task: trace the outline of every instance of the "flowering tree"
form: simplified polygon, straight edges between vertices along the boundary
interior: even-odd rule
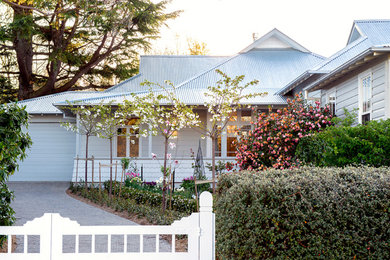
[[[64,109],[67,109],[77,116],[77,123],[66,122],[61,124],[65,128],[72,131],[86,136],[85,165],[85,188],[87,188],[88,164],[88,158],[89,136],[96,136],[100,129],[96,126],[99,122],[99,116],[100,110],[98,106],[81,106],[68,102],[68,106]]]
[[[232,79],[220,70],[215,71],[223,78],[216,82],[216,86],[209,86],[208,90],[205,94],[206,98],[206,102],[204,104],[211,115],[209,126],[207,123],[199,126],[206,136],[210,137],[212,141],[212,167],[213,191],[215,194],[215,161],[216,141],[223,130],[231,118],[238,109],[245,107],[242,103],[242,101],[259,96],[263,96],[268,93],[254,93],[244,94],[245,91],[251,86],[258,84],[258,80],[254,80],[242,85],[241,85],[244,80],[244,75],[238,76]]]
[[[150,87],[149,93],[141,96],[133,95],[133,100],[131,101],[126,100],[124,106],[127,107],[128,114],[131,114],[139,118],[139,124],[147,124],[153,135],[161,135],[164,139],[164,162],[162,170],[163,174],[163,211],[166,207],[165,191],[166,185],[166,178],[169,173],[169,168],[166,162],[169,160],[168,147],[171,139],[174,138],[174,134],[183,128],[197,126],[200,124],[199,116],[193,112],[192,107],[187,106],[176,97],[175,88],[171,82],[165,81],[169,88],[164,86],[146,81],[143,84]],[[145,129],[139,133],[144,136],[147,136],[147,130]],[[161,89],[160,91],[152,91],[152,86]]]
[[[318,132],[322,130],[326,127],[332,125],[332,118],[329,107],[321,108],[319,102],[315,102],[315,106],[307,104],[299,93],[293,100],[287,99],[288,106],[275,112],[270,109],[268,113],[262,113],[258,115],[258,119],[254,124],[255,128],[240,140],[236,154],[237,164],[242,169],[264,169],[271,168],[283,169],[293,167],[299,165],[299,161],[294,158],[296,147],[302,137],[307,136],[314,132]]]
[[[109,139],[110,151],[110,165],[112,165],[113,155],[112,143],[113,139],[117,134],[117,127],[125,122],[126,119],[120,109],[115,111],[111,103],[103,105],[100,105],[95,108],[99,110],[100,121],[97,125],[98,131],[97,136],[101,138]],[[110,167],[110,178],[109,195],[113,194],[112,193],[112,167]]]

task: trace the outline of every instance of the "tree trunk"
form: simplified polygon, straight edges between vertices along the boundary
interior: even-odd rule
[[[212,177],[213,181],[212,184],[213,194],[215,194],[215,185],[216,187],[215,182],[215,156],[216,146],[215,141],[216,143],[216,137],[214,136],[212,136]]]
[[[164,161],[163,172],[163,185],[162,196],[163,194],[162,202],[162,206],[163,212],[165,212],[166,206],[166,202],[165,189],[166,181],[167,165],[167,161],[168,143],[168,138],[165,138],[164,147]]]
[[[86,152],[85,167],[85,189],[87,189],[87,179],[88,173],[87,175],[88,169],[88,154],[89,138],[89,134],[87,134],[86,137]]]
[[[112,191],[112,136],[110,139],[110,179],[109,194],[111,197]]]
[[[19,86],[18,99],[21,100],[27,99],[31,97],[33,93],[33,75],[32,71],[33,57],[32,34],[28,28],[31,24],[24,24],[18,29],[14,31],[13,39],[13,43],[16,54],[17,61],[19,70]],[[19,23],[21,19],[28,21],[28,17],[32,16],[32,11],[16,7],[13,7],[14,13],[14,22]]]

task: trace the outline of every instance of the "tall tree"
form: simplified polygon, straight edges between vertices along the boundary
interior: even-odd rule
[[[89,88],[96,85],[104,79],[107,86],[113,85],[116,79],[122,79],[127,78],[136,72],[137,64],[133,64],[139,50],[148,48],[150,40],[157,37],[160,28],[166,20],[177,17],[178,12],[164,13],[168,1],[164,0],[158,3],[154,3],[150,0],[42,0],[38,1],[24,0],[0,0],[0,8],[5,9],[8,17],[1,13],[0,30],[0,54],[7,53],[13,56],[8,59],[2,59],[3,63],[0,75],[12,76],[19,85],[19,100],[76,89]]]

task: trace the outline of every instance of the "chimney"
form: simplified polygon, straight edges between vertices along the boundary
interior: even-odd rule
[[[255,40],[259,39],[259,34],[257,33],[252,33],[253,41],[257,41]]]

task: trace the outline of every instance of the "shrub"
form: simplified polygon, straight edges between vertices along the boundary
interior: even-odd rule
[[[223,175],[219,181],[218,194],[215,207],[216,211],[216,250],[221,259],[263,259],[267,258],[284,259],[311,259],[315,258],[330,259],[390,259],[390,215],[389,211],[390,201],[390,168],[349,167],[345,168],[313,168],[304,167],[290,170],[271,170],[260,172],[245,171],[237,174]]]
[[[26,150],[31,144],[31,140],[28,134],[23,132],[23,127],[27,127],[28,123],[28,115],[24,108],[22,108],[15,104],[0,105],[0,226],[9,226],[13,224],[14,220],[14,211],[11,207],[10,204],[13,198],[13,192],[8,189],[7,182],[9,178],[15,171],[18,167],[18,161],[23,160],[26,156]],[[0,248],[2,245],[4,240],[4,236],[0,236]]]
[[[169,225],[176,221],[188,215],[177,211],[167,210],[163,212],[160,207],[152,207],[149,205],[145,205],[139,204],[135,201],[131,199],[126,199],[118,196],[114,197],[110,197],[107,190],[100,193],[98,189],[94,188],[86,190],[81,184],[75,186],[72,184],[70,188],[71,192],[78,195],[88,199],[93,202],[103,206],[107,206],[112,208],[120,212],[126,211],[130,214],[135,215],[140,218],[145,217],[151,224],[162,225]]]
[[[354,127],[347,126],[339,127],[331,127],[320,133],[313,135],[304,137],[299,144],[296,151],[296,156],[302,163],[317,166],[335,166],[358,165],[368,165],[377,167],[382,166],[390,166],[390,119],[383,121],[372,121],[365,125],[358,125]]]
[[[134,200],[137,204],[142,205],[146,204],[155,207],[161,205],[162,201],[162,194],[151,191],[144,189],[140,189],[132,187],[122,187],[120,195],[119,192],[119,182],[113,182],[113,194],[121,197],[125,199],[129,199]],[[189,214],[196,211],[196,201],[193,199],[188,199],[183,197],[179,195],[173,194],[171,203],[172,207],[172,210]],[[109,187],[109,182],[107,180],[104,184],[106,191]],[[169,203],[169,201],[166,202]]]
[[[294,100],[288,100],[288,106],[275,112],[270,109],[268,113],[263,113],[259,114],[257,120],[254,124],[254,130],[249,132],[247,136],[243,136],[240,140],[237,146],[236,158],[238,166],[242,169],[264,169],[271,168],[283,169],[298,165],[300,163],[295,160],[295,150],[300,139],[312,133],[321,131],[326,127],[331,125],[331,114],[328,106],[322,109],[317,101],[314,106],[307,104],[299,94]]]

